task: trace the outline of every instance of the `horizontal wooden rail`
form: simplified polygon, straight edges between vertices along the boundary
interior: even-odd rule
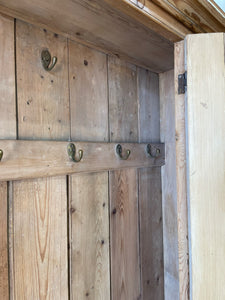
[[[68,157],[67,147],[72,142],[44,141],[30,141],[0,140],[0,148],[3,152],[3,156],[0,165],[0,180],[17,180],[27,178],[34,178],[84,172],[97,172],[105,170],[112,170],[126,168],[135,168],[161,166],[165,163],[165,155],[164,144],[149,144],[155,149],[159,149],[160,153],[157,157],[153,157],[147,153],[147,144],[131,143],[121,143],[122,149],[122,155],[126,156],[126,152],[129,148],[130,152],[129,159],[125,160],[120,159],[116,152],[117,143],[73,142],[76,148],[76,158],[80,157],[78,152],[81,148],[83,151],[83,156],[80,162],[74,162]]]

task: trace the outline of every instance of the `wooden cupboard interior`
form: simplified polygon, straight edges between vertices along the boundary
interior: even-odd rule
[[[178,161],[184,161],[184,95],[177,95],[177,76],[184,72],[184,43],[179,41],[189,33],[191,28],[169,18],[170,29],[146,19],[132,18],[131,13],[126,15],[116,10],[109,5],[110,1],[55,1],[55,5],[45,1],[8,1],[0,0],[0,60],[1,64],[0,73],[0,147],[4,152],[1,163],[0,186],[0,294],[2,299],[92,299],[135,300],[188,299],[188,247],[186,203],[177,200],[177,181],[183,181],[181,185],[185,188],[185,179],[183,166],[176,167],[176,149]],[[70,141],[75,143],[77,149],[84,149],[84,160],[76,164],[68,160],[66,148]],[[52,56],[57,56],[57,63],[51,71],[44,70],[41,61],[41,51],[47,48]],[[131,149],[130,160],[118,160],[114,150],[118,142],[125,149]],[[147,156],[145,150],[148,143],[156,143],[161,150],[159,159]],[[219,28],[219,24],[212,18],[209,26]],[[201,31],[196,25],[195,32]]]

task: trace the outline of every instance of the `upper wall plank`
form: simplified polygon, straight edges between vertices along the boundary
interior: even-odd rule
[[[109,78],[109,107],[110,141],[120,142],[136,142],[138,139],[138,115],[137,92],[137,68],[133,65],[120,60],[120,59],[109,56],[108,60]]]
[[[143,168],[138,170],[139,176],[139,194],[140,240],[141,277],[142,299],[145,300],[149,299],[162,300],[164,297],[164,280],[163,257],[163,233],[162,210],[161,176],[161,168]],[[138,82],[139,118],[139,142],[158,142],[160,139],[160,112],[159,89],[159,79],[157,74],[148,71],[144,69],[138,68]]]
[[[152,30],[154,23],[153,21],[150,27],[149,22],[145,22],[145,25],[129,16],[125,13],[118,10],[107,4],[106,1],[98,0],[87,1],[87,0],[74,1],[70,0],[63,1],[57,0],[54,3],[42,0],[34,0],[30,1],[22,0],[16,2],[12,0],[0,0],[0,11],[31,23],[35,24],[76,40],[82,41],[95,46],[109,53],[113,54],[132,62],[147,67],[156,72],[164,71],[173,68],[173,43],[167,39],[168,34],[173,41],[177,41],[176,33],[172,34],[166,30],[161,30],[165,32],[164,37]],[[160,25],[155,27],[161,29]]]
[[[108,141],[108,108],[107,75],[107,70],[106,55],[74,42],[69,41],[69,62],[70,60],[69,69],[70,88],[71,108],[71,138],[73,139],[87,141]]]
[[[16,33],[17,79],[18,105],[18,131],[20,139],[68,139],[70,130],[69,117],[69,101],[68,78],[68,68],[67,45],[66,39],[54,34],[17,20]],[[41,51],[47,48],[53,56],[57,56],[58,60],[54,69],[50,72],[45,71],[41,62]]]
[[[14,41],[14,19],[4,17],[0,15],[0,60],[1,64],[0,71],[0,99],[1,103],[0,116],[0,139],[4,138],[7,139],[15,139],[17,134],[16,131],[16,110],[15,87],[15,64]],[[9,296],[8,259],[8,243],[7,230],[8,216],[7,202],[8,198],[7,191],[7,183],[3,181],[0,185],[0,298],[3,300],[8,300]]]
[[[225,220],[224,216],[225,210],[225,111],[225,37],[223,33],[188,36],[186,42],[187,85],[188,87],[187,102],[187,114],[186,125],[188,137],[187,150],[188,155],[187,160],[188,167],[187,178],[188,185],[189,221],[191,264],[190,274],[191,282],[190,286],[191,296],[192,300],[203,299],[225,299],[225,287],[224,283],[225,265],[224,255],[225,251]]]
[[[71,252],[70,256],[71,264],[71,296],[73,300],[80,300],[88,298],[110,300],[110,271],[109,248],[109,228],[108,205],[108,172],[94,174],[74,175],[70,177],[70,246]],[[69,58],[70,64],[69,68],[71,115],[71,135],[74,140],[78,139],[88,141],[108,141],[108,104],[106,55],[91,49],[69,41]],[[88,149],[84,151],[84,161],[87,154]],[[97,149],[97,155],[101,161],[103,161]],[[99,147],[94,146],[95,150]]]
[[[0,52],[0,59],[1,63],[0,74],[0,98],[1,102],[0,117],[0,138],[11,139],[16,139],[16,110],[15,87],[15,64],[14,41],[14,20],[4,17],[0,15],[0,45],[1,43]]]
[[[178,254],[177,217],[177,205],[176,182],[176,155],[175,132],[175,118],[174,75],[174,71],[172,70],[167,72],[160,74],[160,121],[161,119],[160,129],[161,141],[165,142],[166,148],[166,164],[162,168],[162,194],[163,216],[163,236],[164,258],[165,296],[165,300],[179,300],[179,277]]]

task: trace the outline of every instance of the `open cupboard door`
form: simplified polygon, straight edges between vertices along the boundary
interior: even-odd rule
[[[176,97],[175,101],[176,121],[177,186],[178,212],[179,265],[180,293],[180,299],[191,299],[195,300],[204,299],[225,299],[224,277],[225,273],[225,262],[224,258],[225,248],[225,167],[225,35],[221,33],[188,35],[184,41],[175,45],[175,85]],[[186,70],[186,94],[178,94],[178,74]],[[189,276],[188,267],[187,251],[189,247]],[[190,294],[188,298],[188,276],[190,280],[189,290]]]

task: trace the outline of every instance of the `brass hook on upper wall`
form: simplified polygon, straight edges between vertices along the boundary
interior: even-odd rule
[[[46,71],[51,71],[53,69],[57,62],[57,58],[55,55],[52,59],[52,63],[50,66],[51,60],[51,55],[49,51],[45,49],[41,53],[41,57],[42,65]]]
[[[3,151],[4,150],[0,149],[0,162],[3,156]]]
[[[122,154],[122,147],[119,143],[116,147],[116,152],[120,158],[120,159],[125,160],[127,160],[129,157],[131,152],[128,148],[126,151],[126,155],[124,157]]]
[[[160,149],[155,146],[154,146],[150,144],[148,144],[146,148],[147,152],[151,157],[156,158],[160,155]]]
[[[77,160],[75,157],[76,152],[76,148],[74,144],[72,143],[70,143],[67,147],[67,151],[69,156],[72,161],[76,162],[80,162],[83,156],[83,150],[80,149],[78,152],[79,153],[79,157]]]

